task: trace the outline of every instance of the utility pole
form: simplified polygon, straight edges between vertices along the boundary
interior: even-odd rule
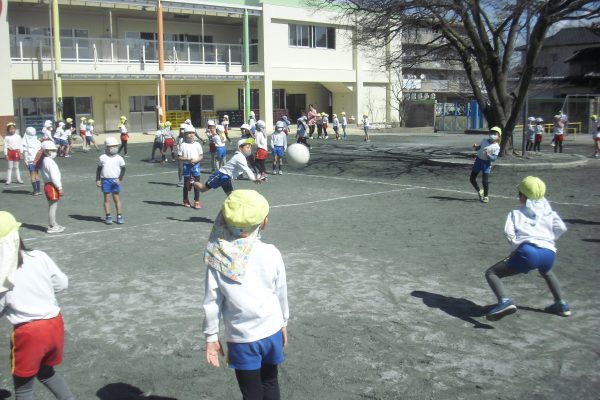
[[[244,122],[247,122],[250,115],[251,102],[250,87],[250,45],[249,24],[249,20],[248,11],[246,8],[244,11],[243,26],[244,68],[245,73],[246,72],[245,78],[244,101]]]
[[[54,57],[54,68],[56,100],[56,120],[63,120],[63,101],[61,71],[61,56],[60,33],[60,24],[59,13],[58,0],[52,0],[52,21]]]
[[[159,64],[159,112],[160,122],[166,122],[166,106],[165,91],[164,68],[164,45],[163,22],[163,12],[162,7],[161,0],[157,0],[157,6],[158,42]]]

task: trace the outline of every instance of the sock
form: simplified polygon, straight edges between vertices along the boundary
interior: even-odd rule
[[[37,182],[33,181],[31,183],[33,191],[33,192],[37,192],[36,187],[36,183]]]
[[[64,400],[74,400],[75,398],[65,380],[59,375],[56,373],[49,378],[44,379],[40,379],[41,383],[49,389],[54,395],[57,399]]]
[[[41,183],[39,180],[35,182],[36,184],[36,190],[39,194],[41,191]]]

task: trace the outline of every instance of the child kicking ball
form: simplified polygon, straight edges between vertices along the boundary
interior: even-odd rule
[[[562,316],[571,316],[569,304],[563,300],[559,282],[552,270],[556,255],[555,240],[559,238],[567,229],[560,217],[554,212],[544,196],[546,187],[543,181],[536,177],[528,176],[517,186],[521,208],[511,211],[507,218],[505,226],[505,234],[513,249],[512,253],[506,258],[488,269],[485,274],[487,281],[498,300],[498,304],[489,311],[485,318],[491,321],[496,321],[517,311],[517,308],[506,293],[501,278],[527,273],[536,269],[545,280],[554,298],[554,303],[544,310]]]

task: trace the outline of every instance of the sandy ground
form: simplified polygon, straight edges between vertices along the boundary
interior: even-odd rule
[[[542,311],[552,300],[543,280],[534,273],[505,280],[507,288],[519,307],[518,313],[493,324],[485,320],[485,307],[495,300],[482,275],[486,268],[510,252],[502,233],[506,214],[518,205],[515,186],[528,171],[497,170],[491,177],[491,203],[480,204],[468,181],[469,168],[432,166],[425,162],[432,151],[465,149],[474,138],[450,135],[376,136],[367,144],[354,137],[347,143],[314,141],[310,166],[301,170],[288,169],[259,187],[242,180],[234,185],[239,188],[257,188],[271,203],[271,223],[263,238],[281,249],[287,267],[291,319],[289,323],[290,343],[279,375],[283,399],[600,399],[600,306],[598,260],[600,253],[600,186],[597,181],[598,159],[581,168],[531,171],[546,181],[549,199],[570,229],[560,241],[555,270],[574,315],[565,319]],[[106,227],[102,222],[101,194],[93,187],[96,153],[76,153],[72,159],[59,159],[67,194],[59,206],[59,222],[68,228],[62,235],[50,236],[41,231],[46,224],[46,200],[28,195],[29,186],[12,185],[2,190],[1,208],[11,211],[26,224],[21,231],[29,246],[48,252],[70,278],[70,288],[59,296],[67,329],[65,359],[58,370],[64,374],[79,399],[240,399],[233,372],[226,368],[210,369],[203,359],[202,306],[204,265],[201,256],[212,222],[225,196],[214,190],[203,196],[203,208],[197,211],[181,208],[174,167],[146,163],[151,144],[133,145],[123,188],[126,225]],[[6,344],[0,348],[0,388],[11,389],[8,337],[11,329],[6,320],[0,328]],[[592,144],[584,141],[567,143],[565,151],[588,155]],[[52,398],[39,384],[36,399]]]

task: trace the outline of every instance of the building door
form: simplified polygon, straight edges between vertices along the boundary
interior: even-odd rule
[[[202,106],[201,95],[189,95],[189,101],[188,106],[190,114],[190,118],[192,122],[193,126],[198,127],[202,126]]]
[[[155,131],[157,127],[156,96],[129,96],[129,113],[130,111],[129,127],[131,131],[144,132],[148,132]]]
[[[306,94],[286,94],[286,103],[289,117],[291,121],[294,121],[301,116],[306,112]]]

